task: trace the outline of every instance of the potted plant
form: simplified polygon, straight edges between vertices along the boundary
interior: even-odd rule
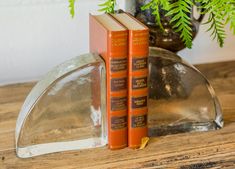
[[[162,34],[167,33],[166,24],[163,18],[166,18],[173,32],[179,35],[182,43],[188,48],[192,48],[192,41],[195,34],[195,28],[193,25],[192,15],[193,13],[193,9],[195,6],[200,9],[199,13],[202,15],[208,15],[206,22],[202,24],[208,26],[207,32],[211,32],[211,36],[213,40],[217,40],[220,47],[223,47],[226,36],[225,31],[225,26],[230,24],[230,29],[235,35],[235,0],[136,0],[136,4],[142,4],[140,8],[143,11],[148,10],[154,18],[155,22],[155,27],[158,27]],[[102,4],[100,4],[100,10],[109,13],[114,13],[115,6],[116,4],[116,0],[107,0]],[[70,6],[69,4],[71,16],[74,16],[74,4],[76,0],[69,0]]]
[[[185,46],[191,49],[192,45],[192,41],[196,34],[198,30],[200,22],[205,14],[209,15],[207,21],[202,25],[207,25],[208,27],[207,31],[211,31],[211,37],[217,40],[221,48],[223,46],[225,37],[226,37],[224,27],[229,23],[235,35],[235,5],[234,0],[221,0],[223,1],[215,0],[164,0],[137,0],[137,5],[141,6],[140,9],[140,13],[146,12],[150,12],[152,16],[154,16],[156,25],[150,27],[150,35],[154,38],[153,43],[157,46],[174,51],[174,52],[180,50]],[[193,14],[195,6],[197,8],[200,15],[198,19],[194,18]]]

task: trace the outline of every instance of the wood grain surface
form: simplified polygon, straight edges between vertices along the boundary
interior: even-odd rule
[[[17,116],[25,98],[35,83],[16,84],[0,87],[0,169],[14,169],[49,168],[47,169],[56,168],[68,169],[73,168],[93,168],[97,169],[110,168],[120,169],[124,168],[133,169],[146,168],[150,169],[161,168],[176,168],[185,169],[224,168],[235,169],[235,61],[223,62],[211,64],[197,65],[198,69],[208,78],[214,88],[222,106],[225,123],[224,128],[220,130],[207,132],[186,133],[182,134],[171,135],[155,138],[151,138],[147,147],[143,150],[134,150],[127,148],[120,150],[110,151],[106,147],[79,151],[72,151],[45,155],[28,159],[23,159],[17,158],[15,153],[14,134],[15,125]]]

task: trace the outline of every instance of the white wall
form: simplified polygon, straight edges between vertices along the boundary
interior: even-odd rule
[[[89,12],[97,13],[98,5],[102,0],[78,0],[78,4],[76,4],[76,15],[74,19],[71,19],[68,10],[68,5],[67,0],[0,0],[0,85],[12,83],[29,81],[38,79],[56,65],[77,55],[88,52],[88,16]],[[217,44],[210,41],[208,33],[204,33],[201,29],[199,34],[194,41],[194,46],[192,50],[187,49],[180,52],[181,57],[182,56],[191,63],[214,62],[224,60],[231,60],[235,59],[235,53],[233,49],[235,46],[235,37],[228,33],[228,38],[223,49],[219,48]],[[132,4],[132,0],[126,0],[126,5],[124,5],[125,0],[117,0],[120,2],[119,7],[133,9]]]
[[[19,82],[29,81],[38,79],[56,65],[77,55],[88,52],[88,12],[97,11],[98,8],[97,3],[101,1],[93,0],[79,0],[81,3],[76,5],[76,15],[74,19],[71,18],[69,13],[67,0],[0,0],[0,78],[0,84],[5,84]]]
[[[191,63],[202,63],[217,62],[222,61],[235,60],[235,37],[230,30],[229,27],[230,26],[226,27],[226,31],[227,37],[223,48],[219,47],[218,42],[217,44],[216,40],[212,41],[212,39],[210,36],[210,32],[206,32],[209,26],[201,25],[199,31],[198,35],[196,37],[193,42],[193,48],[191,49],[185,49],[179,52],[178,54],[184,58],[186,60]]]

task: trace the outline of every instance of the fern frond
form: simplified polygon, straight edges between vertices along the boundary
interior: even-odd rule
[[[228,0],[227,5],[227,9],[226,7],[225,13],[227,14],[226,23],[227,25],[229,22],[230,26],[230,29],[233,33],[235,36],[235,0]]]
[[[77,0],[69,0],[69,4],[70,14],[72,18],[74,17],[75,13],[75,1]]]
[[[234,8],[229,17],[230,23],[230,30],[232,30],[234,35],[235,35],[235,10]]]
[[[99,11],[107,13],[114,13],[115,5],[116,4],[116,0],[107,0],[103,3],[98,5],[103,8],[99,9]]]
[[[209,18],[207,23],[205,24],[211,24],[207,31],[212,31],[210,35],[214,41],[214,39],[217,39],[218,44],[219,42],[220,47],[223,47],[224,43],[224,40],[226,36],[224,28],[224,23],[221,22],[221,18],[215,15],[216,14],[212,12],[212,13],[209,14]]]
[[[155,21],[159,26],[162,31],[164,31],[164,29],[161,22],[160,14],[159,12],[160,8],[165,10],[169,10],[170,4],[169,5],[169,0],[151,0],[150,2],[141,7],[141,10],[151,9],[153,11],[152,13],[155,17]]]
[[[167,12],[166,16],[170,16],[172,17],[170,21],[171,24],[173,24],[174,31],[180,33],[180,36],[186,47],[191,48],[192,46],[192,29],[191,24],[192,26],[191,20],[192,19],[188,16],[193,5],[193,4],[192,0],[177,0],[177,1],[171,4],[170,3],[170,8],[168,14]]]
[[[228,10],[227,8],[229,7],[227,2],[230,0],[212,0],[214,1],[208,0],[200,0],[204,2],[204,5],[202,6],[204,9],[205,13],[208,13],[209,15],[208,20],[203,24],[205,25],[209,25],[209,27],[207,30],[207,32],[211,32],[210,37],[211,35],[212,40],[214,40],[216,39],[219,44],[220,47],[223,47],[226,36],[224,26],[225,28],[226,23],[225,21],[228,14],[227,11]]]

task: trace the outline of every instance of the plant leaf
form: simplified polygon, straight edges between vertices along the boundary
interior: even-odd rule
[[[103,8],[100,9],[98,10],[106,13],[114,13],[115,3],[116,5],[116,0],[107,0],[103,3],[98,5]]]
[[[69,4],[70,14],[72,18],[74,17],[75,13],[75,0],[69,0]]]
[[[170,23],[174,25],[172,26],[174,30],[174,31],[180,33],[180,37],[186,46],[186,47],[191,48],[192,46],[192,31],[191,24],[192,26],[191,20],[192,19],[188,16],[192,7],[193,4],[191,0],[177,0],[177,1],[171,4],[170,5],[170,9],[166,16],[171,16]]]

